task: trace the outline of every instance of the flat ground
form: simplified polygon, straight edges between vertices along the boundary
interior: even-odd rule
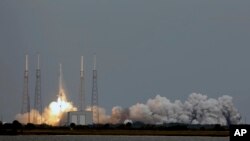
[[[32,130],[23,130],[23,131],[18,133],[18,134],[27,135],[140,135],[159,136],[221,136],[221,137],[225,136],[229,136],[229,131],[185,131],[178,131],[158,130],[118,130],[100,129],[96,130],[92,129],[76,130],[71,130],[55,129],[51,130],[39,129],[34,129]]]

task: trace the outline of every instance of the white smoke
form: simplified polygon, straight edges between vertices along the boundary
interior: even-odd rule
[[[200,94],[196,93],[193,93],[188,96],[187,100],[183,102],[179,100],[172,102],[168,99],[157,94],[154,99],[149,99],[145,104],[141,103],[138,103],[128,108],[123,108],[119,106],[112,107],[112,115],[107,115],[104,108],[98,107],[99,113],[99,122],[103,124],[108,123],[115,124],[120,123],[124,123],[124,121],[128,120],[133,122],[138,121],[150,124],[174,123],[197,124],[219,124],[224,125],[237,124],[241,124],[241,117],[238,111],[235,107],[233,103],[233,98],[226,95],[222,96],[217,99],[209,98],[205,95]],[[33,120],[33,115],[37,115],[37,119],[34,121],[42,121],[42,123],[46,123],[52,125],[58,125],[63,116],[63,113],[69,111],[76,110],[72,103],[67,102],[66,96],[65,98],[58,98],[58,101],[51,102],[51,103],[44,111],[41,116],[35,109],[30,112],[31,118],[29,119]],[[19,114],[15,117],[22,123],[27,123],[28,113],[23,114]],[[58,109],[58,105],[64,105],[65,105],[65,109],[61,106]],[[87,111],[91,111],[91,107],[87,107]],[[65,101],[65,104],[61,103]]]
[[[200,94],[196,93],[191,93],[186,101],[182,102],[179,100],[172,102],[168,99],[157,94],[156,97],[147,101],[146,104],[140,103],[133,105],[127,109],[123,109],[122,107],[118,106],[113,107],[111,115],[106,115],[105,109],[99,108],[99,112],[100,117],[99,121],[102,123],[110,123],[114,124],[119,123],[123,123],[127,119],[134,121],[140,121],[146,123],[152,124],[173,123],[199,124],[219,124],[224,125],[237,124],[241,123],[241,117],[238,111],[235,107],[233,103],[233,98],[229,96],[225,95],[217,99],[209,98],[205,95]]]

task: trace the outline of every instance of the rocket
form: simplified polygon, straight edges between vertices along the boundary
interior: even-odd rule
[[[60,62],[59,67],[59,91],[63,90],[62,89],[62,64]]]
[[[62,84],[63,86],[62,79],[62,65],[60,62],[59,67],[59,99],[62,100],[62,94],[63,96],[62,92],[63,94],[63,88]]]

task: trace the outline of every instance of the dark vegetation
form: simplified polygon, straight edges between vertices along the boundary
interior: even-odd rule
[[[60,126],[53,126],[45,124],[36,125],[31,123],[24,125],[16,120],[11,123],[4,123],[0,122],[0,135],[58,135],[66,135],[64,134],[71,135],[110,135],[170,135],[193,136],[229,136],[229,128],[226,126],[222,126],[218,124],[214,125],[192,125],[176,123],[168,123],[157,125],[145,124],[141,122],[137,122],[124,124],[101,124],[87,125],[85,126],[72,123],[70,125]]]

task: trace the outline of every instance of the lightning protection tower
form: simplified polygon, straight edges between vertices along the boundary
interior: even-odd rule
[[[22,101],[21,112],[22,114],[27,113],[28,113],[27,116],[28,116],[27,118],[27,122],[30,123],[30,101],[28,89],[28,55],[25,55],[25,66],[24,77],[24,81],[23,94]]]
[[[40,56],[38,53],[37,58],[38,63],[37,61],[36,76],[35,92],[34,107],[37,111],[38,112],[34,112],[34,117],[33,115],[34,120],[33,118],[34,123],[39,124],[41,124],[42,116],[41,117],[42,112],[42,108],[41,93],[41,77],[40,62]]]
[[[92,80],[93,78],[92,89],[92,99],[91,108],[93,115],[93,122],[96,124],[100,123],[99,122],[99,117],[98,102],[98,92],[97,81],[97,77],[96,62],[96,55],[94,55],[94,63],[93,72],[93,76]]]
[[[85,89],[84,78],[85,80],[84,75],[84,63],[83,56],[81,56],[81,62],[80,66],[81,64],[80,75],[80,86],[79,101],[79,111],[85,111]]]

